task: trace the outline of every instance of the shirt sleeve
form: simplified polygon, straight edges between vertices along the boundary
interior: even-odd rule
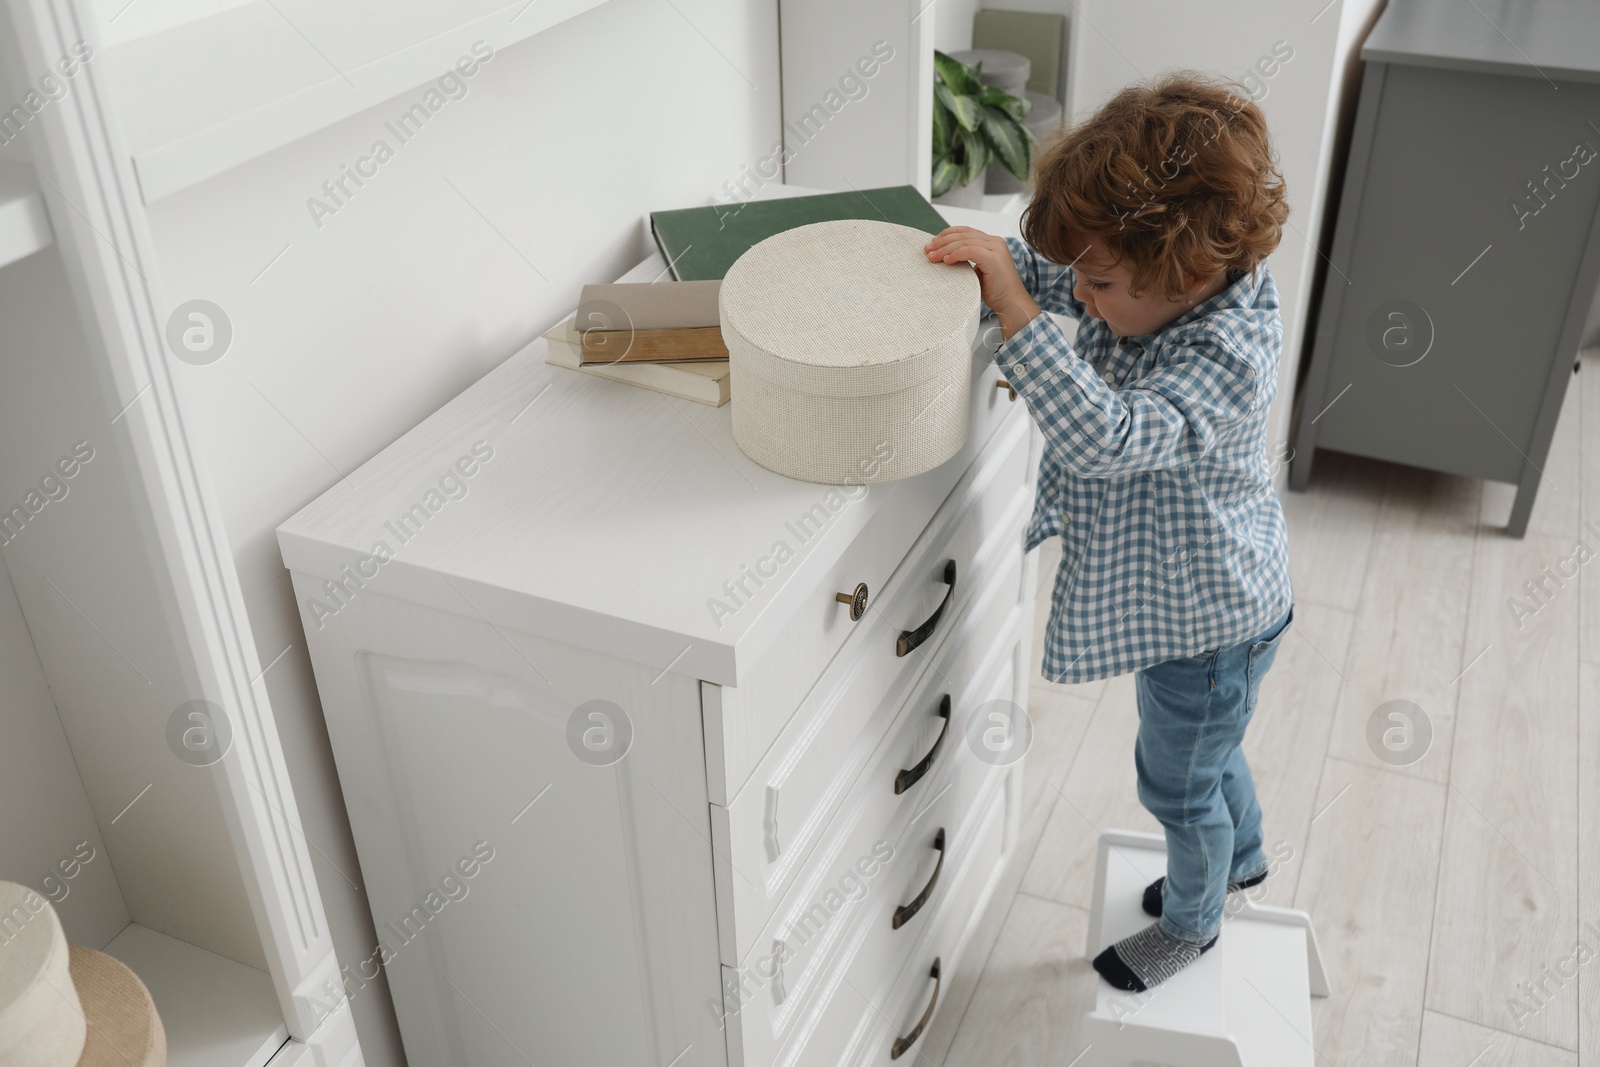
[[[1082,478],[1100,478],[1187,465],[1211,450],[1219,439],[1254,410],[1259,393],[1256,367],[1227,345],[1198,342],[1183,346],[1157,370],[1119,390],[1106,385],[1087,362],[1077,356],[1058,323],[1042,313],[997,348],[996,364],[1024,400],[1046,439],[1046,448],[1061,465]]]
[[[1075,319],[1083,319],[1086,306],[1072,295],[1076,282],[1075,272],[1072,267],[1056,263],[1041,256],[1021,239],[1007,236],[1005,241],[1025,288],[1036,303],[1046,310],[1065,314]]]

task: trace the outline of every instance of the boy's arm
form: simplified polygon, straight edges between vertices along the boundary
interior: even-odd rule
[[[1007,236],[1004,240],[1024,286],[1036,302],[1045,310],[1063,313],[1080,320],[1084,317],[1085,305],[1073,296],[1076,279],[1073,267],[1055,263],[1041,256],[1019,238]]]
[[[1048,315],[1039,314],[998,348],[995,362],[1028,405],[1055,459],[1079,477],[1096,478],[1182,466],[1207,453],[1222,435],[1271,397],[1269,388],[1263,396],[1261,369],[1227,343],[1199,341],[1183,351],[1179,358],[1127,388],[1113,391],[1074,350],[1059,327]]]

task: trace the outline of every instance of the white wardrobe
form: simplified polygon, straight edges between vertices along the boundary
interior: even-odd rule
[[[321,1016],[314,995],[337,965],[305,842],[240,599],[236,575],[195,468],[156,321],[160,291],[128,158],[105,111],[104,65],[72,4],[10,4],[0,25],[0,90],[7,102],[0,194],[0,504],[0,677],[0,876],[30,886],[53,902],[69,941],[102,950],[126,962],[149,987],[162,1017],[172,1067],[359,1064],[362,1060],[350,1014]]]
[[[122,958],[149,986],[163,1021],[172,1067],[349,1066],[363,1062],[351,1011],[342,1002],[332,935],[275,724],[242,592],[235,555],[195,453],[205,448],[173,382],[172,310],[154,255],[147,205],[440,75],[482,35],[501,47],[595,5],[596,0],[551,3],[513,25],[504,4],[415,4],[383,26],[384,7],[343,5],[317,31],[324,43],[345,33],[339,62],[360,72],[361,85],[304,61],[314,46],[269,3],[115,5],[64,0],[19,0],[0,6],[0,510],[0,813],[0,876],[30,886],[53,901],[69,940]],[[179,325],[206,336],[189,350],[202,360],[219,322],[179,316]]]

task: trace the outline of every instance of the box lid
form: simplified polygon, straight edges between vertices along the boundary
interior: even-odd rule
[[[969,352],[981,306],[980,287],[972,265],[929,262],[923,250],[929,235],[913,228],[875,220],[835,220],[800,226],[765,239],[748,249],[728,271],[719,297],[723,334],[735,375],[752,372],[779,388],[805,394],[856,398],[898,392],[947,373],[952,358],[961,359]]]

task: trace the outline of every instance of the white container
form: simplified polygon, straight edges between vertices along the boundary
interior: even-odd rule
[[[69,947],[55,911],[46,898],[23,884],[0,880],[0,964],[0,1063],[47,1067],[75,1067],[83,1051],[87,1032],[83,1008],[70,974]]]
[[[1031,75],[1031,62],[1027,56],[1006,50],[988,49],[973,49],[949,53],[951,57],[970,68],[981,63],[979,79],[982,83],[995,86],[1015,96],[1021,96]]]
[[[981,313],[980,287],[973,267],[929,262],[923,250],[931,235],[917,229],[873,220],[842,220],[817,223],[782,232],[753,246],[728,270],[720,292],[721,331],[730,356],[733,436],[746,455],[769,470],[805,481],[835,485],[880,483],[909,477],[936,467],[960,450],[966,439],[972,352]]]

